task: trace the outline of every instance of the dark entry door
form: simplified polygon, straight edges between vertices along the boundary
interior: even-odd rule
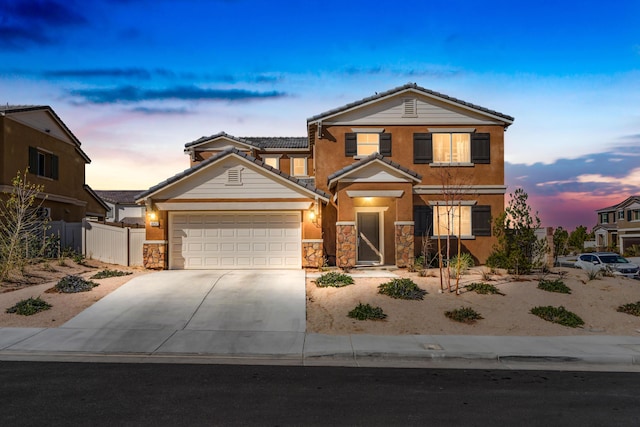
[[[380,249],[379,220],[379,213],[375,212],[357,212],[358,244],[358,257],[357,261],[361,263],[368,263],[381,262]]]

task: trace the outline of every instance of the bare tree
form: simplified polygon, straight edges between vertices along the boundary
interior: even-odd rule
[[[37,197],[44,190],[43,186],[29,183],[27,179],[27,169],[23,173],[19,171],[12,181],[12,189],[8,196],[0,198],[0,280],[5,280],[12,272],[17,271],[23,272],[28,261],[32,258],[39,256],[43,245],[38,245],[40,249],[29,251],[30,242],[34,240],[39,241],[45,235],[47,220],[43,219],[40,210],[44,198],[38,202]]]

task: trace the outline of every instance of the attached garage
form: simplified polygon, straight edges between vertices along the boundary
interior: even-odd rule
[[[169,269],[176,269],[295,269],[301,268],[301,215],[299,211],[291,212],[256,211],[252,212],[171,212],[169,216]]]

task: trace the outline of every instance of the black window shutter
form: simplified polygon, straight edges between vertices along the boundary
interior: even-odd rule
[[[472,234],[475,236],[491,236],[491,206],[487,205],[480,205],[478,206],[472,206]]]
[[[52,154],[51,159],[51,178],[55,180],[58,180],[59,174],[59,160],[58,156]]]
[[[631,221],[632,219],[632,214],[631,210],[627,210],[627,221]]]
[[[413,135],[414,139],[414,164],[427,164],[432,163],[433,159],[432,148],[432,133],[417,133]]]
[[[414,206],[414,235],[419,236],[433,236],[433,225],[432,208],[429,206]]]
[[[33,147],[29,147],[29,171],[30,173],[37,174],[38,170],[38,153],[37,149]]]
[[[392,143],[391,134],[389,133],[381,133],[379,139],[379,146],[380,154],[383,156],[392,156]]]
[[[471,133],[471,163],[490,164],[490,133]]]
[[[357,153],[357,146],[356,133],[347,133],[345,136],[345,156],[348,157],[352,157],[356,155]]]

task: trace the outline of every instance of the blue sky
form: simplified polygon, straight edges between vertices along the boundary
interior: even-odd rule
[[[189,158],[182,153],[184,143],[222,131],[238,136],[305,136],[306,118],[352,101],[410,82],[516,117],[506,136],[506,179],[510,192],[523,185],[545,225],[573,228],[580,223],[592,227],[596,221],[594,209],[610,205],[640,191],[640,1],[622,0],[613,4],[599,1],[542,1],[532,2],[455,0],[390,2],[378,1],[132,0],[4,0],[0,5],[0,102],[4,104],[42,104],[52,106],[83,144],[93,163],[87,167],[87,183],[95,189],[145,189],[187,167]]]

